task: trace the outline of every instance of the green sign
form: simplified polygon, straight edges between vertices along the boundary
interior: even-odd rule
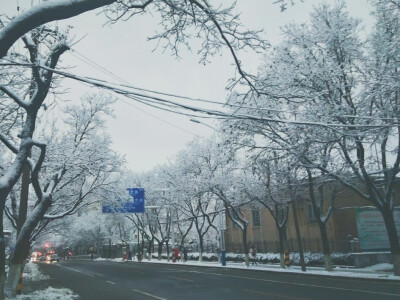
[[[358,237],[360,244],[361,250],[367,250],[371,251],[376,250],[389,250],[390,246],[387,232],[382,215],[376,208],[370,207],[365,207],[361,208],[354,208],[356,223],[357,223]],[[394,211],[394,218],[398,234],[400,234],[400,209],[396,208]]]

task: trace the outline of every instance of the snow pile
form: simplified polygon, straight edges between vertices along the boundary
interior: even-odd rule
[[[333,263],[336,265],[343,265],[354,266],[354,259],[352,254],[338,253],[332,253],[331,255]],[[305,264],[309,266],[320,266],[324,265],[324,255],[321,253],[317,253],[305,252],[304,255]],[[280,263],[280,253],[259,253],[256,255],[258,263],[268,263],[275,264]],[[228,253],[226,255],[226,261],[239,262],[244,262],[245,258],[244,254]],[[290,253],[291,265],[300,265],[300,257],[299,253]]]
[[[393,264],[385,263],[381,263],[379,264],[378,264],[370,266],[363,268],[363,270],[374,271],[385,271],[389,272],[394,270]]]
[[[79,296],[73,293],[70,289],[62,288],[58,289],[50,287],[49,286],[46,290],[36,291],[28,295],[20,295],[15,298],[15,299],[22,300],[44,300],[55,299],[70,300],[77,299],[80,297]]]
[[[100,258],[95,258],[94,261],[106,261],[119,262],[123,262],[128,261],[123,259],[124,258],[106,258],[98,257]]]
[[[353,254],[347,253],[332,253],[331,255],[332,261],[334,265],[350,266],[354,266],[354,259]],[[304,254],[305,264],[308,266],[324,266],[324,255],[321,253],[317,253],[305,252]],[[280,264],[280,253],[257,253],[256,257],[259,263],[270,264]],[[245,261],[245,255],[241,253],[232,253],[228,252],[226,255],[226,262],[236,262],[241,263]],[[202,261],[217,262],[219,257],[218,253],[202,253]],[[292,265],[300,266],[300,257],[299,253],[290,253],[291,266]],[[200,252],[189,252],[187,256],[188,256],[188,261],[199,261]],[[101,258],[96,259],[97,260],[106,260],[119,262],[123,262],[122,258],[107,259]],[[158,253],[152,253],[152,259],[158,260]],[[161,259],[167,259],[167,253],[162,253]],[[183,259],[183,254],[179,252],[179,259]],[[133,260],[137,260],[136,256]],[[143,260],[148,258],[146,256]]]
[[[207,261],[218,261],[218,255],[214,253],[203,253],[202,256],[202,260]],[[192,253],[188,253],[188,260],[198,260],[200,255],[200,253],[198,252],[190,252]],[[182,254],[181,257],[182,259]]]
[[[331,255],[332,261],[334,265],[339,265],[354,266],[354,258],[352,254],[348,253],[332,253]],[[305,252],[304,255],[305,264],[309,266],[320,265],[324,265],[324,255],[321,253],[317,253]],[[290,253],[291,264],[298,265],[300,265],[300,257],[299,253],[292,253],[291,255]]]
[[[336,265],[354,266],[354,258],[352,254],[340,253],[332,253],[331,255],[333,263]],[[309,266],[324,266],[324,255],[321,253],[316,253],[306,252],[304,254],[305,264]],[[280,253],[259,253],[256,255],[258,263],[265,263],[276,264],[280,263]],[[232,253],[228,252],[226,255],[226,261],[231,262],[245,262],[245,255],[240,253]],[[214,253],[203,253],[203,261],[218,261],[218,254]],[[300,265],[300,257],[299,253],[290,253],[291,265]],[[199,258],[199,252],[189,252],[188,255],[188,261],[197,261]],[[167,254],[163,253],[161,257],[166,260]],[[157,258],[158,254],[153,254],[153,258]],[[180,257],[182,260],[182,255],[180,252]]]
[[[37,264],[30,262],[26,264],[24,269],[23,278],[27,280],[34,281],[46,280],[50,277],[39,272],[38,266]]]
[[[33,292],[34,293],[23,295],[19,295],[15,298],[11,299],[22,300],[47,300],[52,299],[50,300],[56,299],[69,300],[78,299],[79,295],[74,294],[72,290],[64,288],[57,289],[49,286],[47,289]],[[40,272],[36,263],[29,262],[25,265],[24,272],[23,276],[24,280],[36,281],[45,280],[49,279],[49,276],[45,275]]]
[[[380,264],[366,268],[361,269],[347,268],[335,267],[334,271],[331,272],[325,271],[323,267],[307,267],[307,272],[303,272],[299,266],[293,266],[286,268],[281,268],[276,264],[260,264],[247,266],[243,263],[238,263],[228,262],[226,266],[222,266],[220,263],[203,261],[204,262],[194,261],[183,262],[181,261],[175,263],[175,264],[196,266],[224,268],[236,269],[255,270],[273,272],[303,274],[310,274],[322,276],[342,277],[353,278],[367,278],[374,279],[395,280],[400,282],[400,276],[393,275],[393,265],[389,264]],[[174,264],[171,260],[169,263],[165,259],[159,261],[157,260],[147,261],[149,260],[143,260],[144,263]],[[391,271],[388,272],[386,268],[391,268]]]

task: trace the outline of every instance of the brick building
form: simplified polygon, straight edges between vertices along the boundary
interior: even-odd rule
[[[331,215],[328,220],[326,225],[330,246],[332,252],[351,252],[350,240],[359,236],[356,222],[355,211],[360,208],[373,206],[363,199],[353,191],[348,188],[341,186],[335,195],[334,208]],[[268,209],[264,208],[259,209],[245,208],[244,211],[249,224],[247,231],[248,245],[255,245],[259,252],[279,252],[279,237],[275,222]],[[304,193],[305,196],[301,197],[296,200],[296,207],[302,243],[304,251],[317,252],[322,252],[322,247],[319,227],[307,193]],[[227,217],[226,223],[225,240],[225,247],[228,252],[243,252],[242,231]],[[298,251],[298,247],[292,209],[290,204],[289,211],[289,217],[286,225],[288,242],[290,251],[294,252]],[[395,189],[394,197],[396,206],[400,206],[400,183],[398,183]]]

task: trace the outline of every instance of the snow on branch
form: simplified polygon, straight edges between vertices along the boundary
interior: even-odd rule
[[[13,215],[8,206],[5,206],[5,213],[7,217],[11,223],[11,224],[13,227],[13,228],[17,229],[17,224],[16,220]]]
[[[0,29],[0,58],[3,58],[14,43],[21,37],[28,32],[39,26],[47,23],[53,21],[65,19],[78,15],[84,12],[108,5],[116,1],[114,0],[61,0],[57,1],[46,1],[32,7],[23,12],[4,27]]]
[[[9,149],[15,154],[18,154],[18,148],[10,142],[8,138],[3,134],[0,131],[0,141],[2,141],[5,146]]]
[[[24,108],[25,110],[29,108],[29,104],[25,101],[19,96],[6,86],[2,84],[0,84],[0,91],[2,91],[6,94],[20,106]]]

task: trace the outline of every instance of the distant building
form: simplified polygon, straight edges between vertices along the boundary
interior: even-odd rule
[[[335,195],[334,208],[326,225],[331,252],[350,252],[357,251],[360,246],[364,247],[363,251],[383,250],[388,248],[386,230],[379,211],[373,208],[371,204],[364,200],[353,191],[341,185]],[[259,252],[279,252],[279,237],[275,222],[267,208],[258,209],[246,208],[244,212],[249,223],[247,230],[248,245],[254,245]],[[304,251],[317,252],[322,252],[322,247],[319,228],[307,192],[303,197],[299,197],[296,201],[297,213],[302,243]],[[225,236],[225,247],[228,252],[243,252],[242,232],[227,216]],[[298,247],[292,210],[290,205],[286,227],[289,248],[292,253],[298,251]],[[400,185],[398,182],[393,196],[396,208],[395,215],[395,220],[400,235]],[[355,239],[361,238],[360,245]]]

